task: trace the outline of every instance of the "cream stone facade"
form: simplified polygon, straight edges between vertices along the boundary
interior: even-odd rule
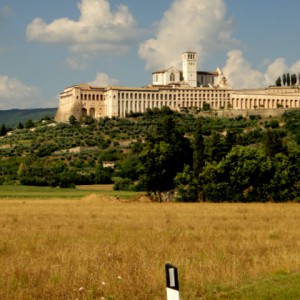
[[[287,87],[271,87],[263,89],[241,90],[236,90],[232,89],[227,86],[227,81],[220,68],[213,72],[200,72],[196,70],[197,62],[197,57],[195,52],[189,51],[182,54],[182,63],[183,67],[182,71],[174,67],[164,70],[157,71],[152,73],[152,84],[141,88],[134,88],[117,86],[101,87],[94,87],[87,84],[81,84],[66,88],[60,95],[59,106],[55,118],[56,122],[67,122],[72,115],[79,119],[87,115],[97,119],[103,117],[124,117],[131,112],[136,113],[144,113],[147,109],[160,108],[167,106],[178,111],[193,108],[202,110],[205,104],[209,104],[211,109],[216,110],[238,110],[242,111],[249,110],[267,110],[281,108],[289,109],[292,108],[300,108],[300,90],[299,86]]]
[[[270,87],[265,89],[247,90],[232,90],[231,95],[231,104],[233,109],[241,110],[250,109],[268,109],[287,108],[285,109],[294,108],[300,108],[300,86],[292,86],[290,87]]]

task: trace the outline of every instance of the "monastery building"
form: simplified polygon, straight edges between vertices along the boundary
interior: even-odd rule
[[[124,117],[131,112],[136,113],[144,113],[148,108],[152,109],[167,106],[174,110],[180,111],[193,108],[198,109],[203,109],[204,105],[208,104],[213,111],[226,110],[233,111],[237,110],[241,111],[258,109],[261,110],[267,110],[281,108],[300,108],[300,91],[299,86],[285,87],[271,87],[263,89],[239,90],[230,89],[227,85],[227,81],[221,69],[219,68],[212,72],[197,71],[197,52],[189,51],[182,54],[182,70],[172,67],[163,70],[159,70],[152,73],[152,84],[141,88],[136,88],[117,86],[96,87],[85,84],[75,85],[67,88],[60,94],[59,105],[55,118],[56,122],[67,122],[72,114],[78,119],[87,115],[97,119],[103,117]]]

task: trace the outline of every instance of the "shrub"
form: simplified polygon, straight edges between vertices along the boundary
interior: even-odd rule
[[[128,178],[115,177],[114,179],[113,177],[114,184],[113,189],[116,190],[120,190],[127,191],[134,190],[134,185],[132,181]]]

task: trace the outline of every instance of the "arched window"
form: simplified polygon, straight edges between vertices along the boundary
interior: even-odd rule
[[[173,82],[175,81],[175,77],[174,73],[171,73],[170,76],[170,81]]]

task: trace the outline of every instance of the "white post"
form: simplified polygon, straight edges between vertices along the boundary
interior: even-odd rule
[[[166,286],[167,296],[167,300],[180,300],[179,292],[179,288],[178,273],[177,268],[170,264],[166,264],[165,266],[166,276]]]

